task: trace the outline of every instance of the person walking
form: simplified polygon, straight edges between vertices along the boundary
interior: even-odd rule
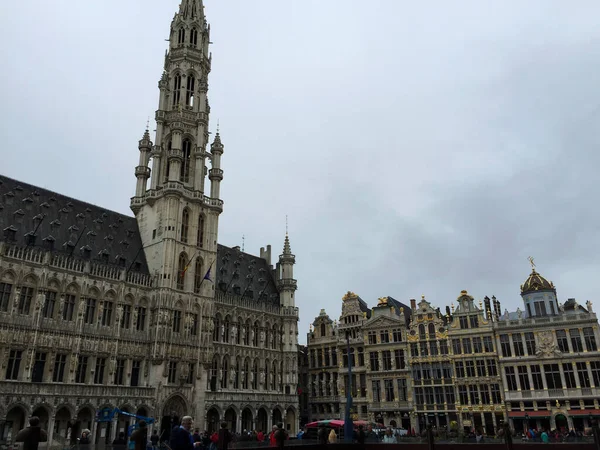
[[[146,450],[148,438],[147,433],[147,423],[143,420],[141,420],[137,423],[138,427],[130,436],[130,441],[134,443],[134,450]]]
[[[19,431],[15,438],[16,442],[23,442],[22,450],[38,450],[39,442],[47,442],[47,434],[41,427],[39,418],[36,416],[34,416],[29,419],[29,427]]]
[[[193,420],[191,416],[186,416],[182,418],[181,425],[172,429],[171,432],[169,447],[173,450],[193,450],[197,447],[199,447],[203,444],[200,442],[195,442],[191,432],[193,424]]]
[[[227,428],[227,424],[225,422],[221,423],[221,428],[219,431],[217,446],[218,446],[218,450],[227,450],[229,446],[232,439],[232,436],[230,432]]]

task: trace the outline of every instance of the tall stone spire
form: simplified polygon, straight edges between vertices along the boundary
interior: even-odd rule
[[[203,18],[204,14],[204,8],[202,0],[182,0],[179,6],[179,15],[184,19],[194,19]]]

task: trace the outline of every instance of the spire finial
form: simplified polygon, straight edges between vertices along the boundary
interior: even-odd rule
[[[216,133],[218,136],[220,129],[220,121],[221,120],[217,119],[217,124]]]
[[[149,131],[149,122],[150,120],[148,115],[146,127],[146,131]]]
[[[286,223],[286,236],[288,236],[288,217],[287,213],[285,217]]]
[[[242,235],[242,252],[244,252],[245,246],[245,235]]]
[[[532,269],[533,272],[535,272],[536,265],[535,264],[534,259],[531,255],[530,257],[529,255],[528,260],[530,262]]]

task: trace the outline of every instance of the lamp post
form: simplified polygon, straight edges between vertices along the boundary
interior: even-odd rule
[[[353,439],[353,425],[351,416],[352,400],[352,362],[350,350],[350,332],[346,331],[347,356],[348,366],[348,378],[346,396],[346,404],[344,426],[344,441],[347,443],[352,443]]]
[[[525,423],[526,431],[525,429],[526,434],[526,436],[529,429],[529,416],[527,412],[525,415]]]

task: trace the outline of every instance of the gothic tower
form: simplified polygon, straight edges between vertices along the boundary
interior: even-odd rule
[[[131,199],[131,207],[138,221],[150,270],[157,277],[158,287],[199,294],[210,295],[207,291],[200,292],[201,279],[216,259],[218,219],[224,205],[220,198],[220,183],[224,175],[219,163],[224,149],[218,131],[209,154],[207,150],[209,117],[210,109],[207,97],[208,84],[207,79],[211,66],[211,58],[208,50],[210,28],[205,21],[202,0],[183,0],[171,24],[169,48],[165,56],[164,71],[159,82],[159,105],[156,114],[156,143],[151,144],[147,130],[139,144],[140,162],[135,171],[137,182],[135,197]],[[209,194],[205,189],[205,180],[207,173],[211,182]],[[212,161],[210,172],[206,168],[207,159]],[[152,170],[147,166],[152,158]]]
[[[182,0],[170,26],[169,48],[165,55],[164,70],[159,82],[159,102],[155,117],[156,121],[155,143],[151,143],[148,129],[139,144],[140,159],[135,171],[137,182],[135,195],[131,200],[131,208],[136,217],[150,273],[154,276],[151,322],[156,338],[151,350],[153,368],[150,382],[155,385],[175,384],[180,386],[181,397],[190,402],[189,407],[196,408],[203,403],[205,370],[212,357],[212,318],[214,311],[214,283],[205,280],[210,269],[213,277],[216,270],[218,222],[223,207],[219,189],[223,176],[220,163],[224,148],[218,131],[209,152],[207,151],[210,106],[207,97],[208,86],[207,78],[211,68],[211,57],[208,50],[210,29],[205,19],[202,0]],[[210,181],[210,192],[205,191],[207,174]],[[206,168],[207,160],[211,161],[211,171]],[[169,400],[158,398],[159,403]]]

